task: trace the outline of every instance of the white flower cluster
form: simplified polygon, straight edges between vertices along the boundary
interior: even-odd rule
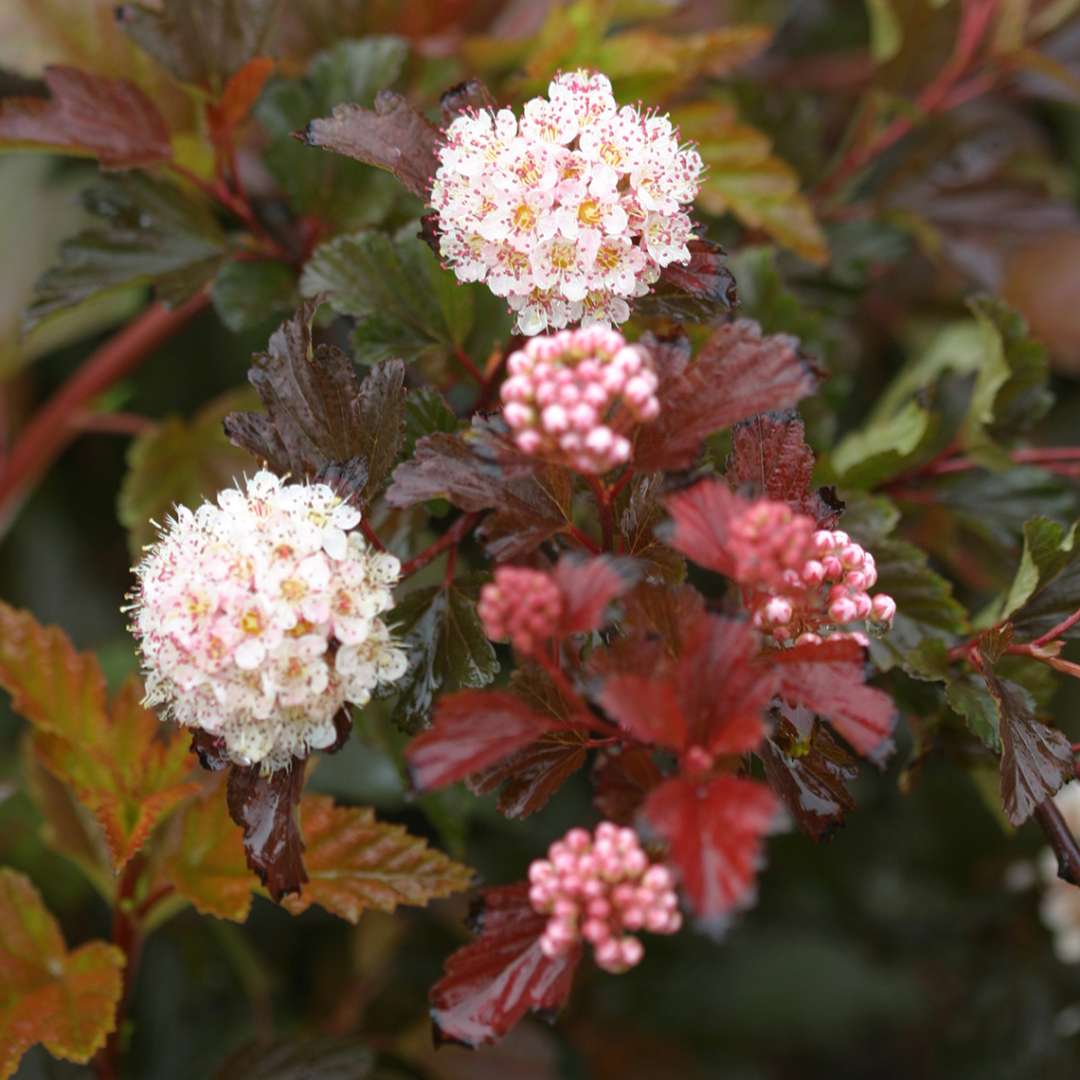
[[[406,658],[378,616],[390,608],[400,565],[395,556],[372,551],[358,533],[346,533],[358,524],[361,515],[324,484],[288,483],[262,470],[241,489],[228,489],[193,512],[181,506],[135,571],[138,583],[132,608],[144,666],[147,705],[161,705],[165,716],[222,738],[232,760],[241,765],[260,763],[266,772],[288,765],[292,758],[332,744],[336,737],[334,718],[345,702],[366,705],[375,686],[398,679],[406,669]]]
[[[430,199],[439,219],[441,255],[461,281],[485,281],[494,294],[506,297],[520,333],[531,335],[577,323],[622,324],[629,316],[628,298],[647,294],[665,265],[688,262],[692,224],[686,210],[696,197],[703,160],[693,147],[681,148],[670,118],[615,104],[609,80],[601,74],[579,71],[559,75],[549,85],[549,95],[526,102],[520,122],[510,109],[460,114],[448,127]]]
[[[1045,887],[1040,908],[1042,919],[1053,934],[1055,955],[1064,963],[1080,963],[1080,888],[1059,878],[1057,859],[1050,847],[1043,849],[1040,858],[1040,871]],[[1062,788],[1053,799],[1073,835],[1080,836],[1080,782],[1074,781]]]

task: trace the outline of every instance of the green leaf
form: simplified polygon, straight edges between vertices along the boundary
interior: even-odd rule
[[[1076,543],[1079,521],[1068,528],[1046,518],[1034,518],[1024,526],[1024,549],[1014,581],[995,614],[994,622],[1010,618],[1015,631],[1026,639],[1032,639],[1046,632],[1080,608],[1080,544]],[[1072,627],[1061,636],[1065,638],[1080,637],[1080,623]]]
[[[36,1043],[43,1043],[53,1056],[84,1064],[101,1048],[115,1025],[115,1015],[122,988],[123,953],[117,947],[95,940],[69,953],[57,923],[45,907],[37,891],[26,877],[10,869],[0,869],[0,1076],[7,1078],[15,1073],[22,1055]]]
[[[410,391],[405,403],[405,458],[412,458],[417,440],[425,436],[437,433],[455,433],[459,426],[458,418],[448,404],[440,391],[431,386],[425,386]]]
[[[946,699],[950,707],[963,718],[971,731],[990,749],[1000,753],[1001,747],[998,708],[982,677],[970,673],[949,681],[946,691]]]
[[[83,194],[86,210],[102,220],[62,245],[59,265],[47,272],[38,283],[36,295],[25,315],[27,329],[89,298],[134,285],[154,285],[157,295],[171,305],[185,301],[213,277],[225,255],[225,236],[206,205],[172,185],[140,175],[102,180]]]
[[[377,822],[372,808],[336,806],[328,795],[307,795],[300,805],[301,826],[306,847],[305,862],[308,878],[299,894],[287,897],[282,905],[295,916],[315,903],[355,925],[366,910],[394,911],[398,905],[425,906],[432,900],[469,888],[474,872],[410,834],[400,825]]]
[[[835,448],[830,459],[831,464],[843,484],[866,489],[872,489],[908,468],[924,448],[933,432],[931,413],[913,398],[893,415],[885,419],[875,421],[845,437]]]
[[[320,246],[306,266],[301,281],[301,291],[306,297],[323,296],[337,313],[354,317],[359,321],[353,340],[359,360],[368,364],[390,357],[450,364],[454,353],[470,344],[477,296],[487,291],[480,285],[461,285],[449,271],[442,269],[430,248],[408,226],[395,237],[372,231],[340,236]],[[483,327],[489,342],[499,331],[498,321]]]
[[[129,532],[129,547],[134,558],[138,558],[144,547],[156,537],[155,521],[162,525],[173,506],[182,505],[194,510],[203,499],[211,499],[251,467],[250,455],[230,445],[221,426],[225,415],[248,401],[248,392],[234,392],[209,403],[189,421],[178,418],[167,419],[132,442],[127,450],[127,469],[118,498],[118,515],[120,522]]]
[[[900,51],[903,41],[903,28],[892,5],[891,0],[865,0],[870,27],[870,52],[876,63],[884,63],[894,58]]]
[[[395,609],[390,619],[410,659],[409,671],[394,686],[398,699],[393,719],[405,732],[414,733],[427,725],[436,693],[455,689],[484,687],[490,683],[499,669],[498,659],[476,612],[473,586],[458,584],[420,589],[408,595]]]
[[[241,332],[259,328],[270,322],[276,323],[297,305],[298,300],[296,275],[291,268],[282,263],[271,261],[234,261],[227,264],[215,278],[211,291],[211,299],[222,322],[232,331]]]

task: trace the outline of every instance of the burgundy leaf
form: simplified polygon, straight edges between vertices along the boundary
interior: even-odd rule
[[[693,465],[706,438],[717,431],[762,412],[790,407],[814,391],[821,373],[798,351],[798,341],[787,335],[762,335],[759,325],[746,319],[717,328],[696,357],[683,373],[661,381],[658,393],[661,409],[658,419],[640,429],[634,452],[635,466],[643,471],[684,469]]]
[[[310,145],[324,148],[389,171],[414,195],[425,197],[438,165],[436,149],[439,138],[439,130],[397,93],[383,89],[376,98],[373,111],[353,104],[335,106],[331,117],[312,120],[298,137]]]
[[[515,819],[525,817],[543,808],[566,780],[584,764],[586,756],[586,736],[584,732],[560,730],[549,732],[504,759],[469,777],[466,784],[474,794],[483,795],[498,791],[497,809],[508,818]]]
[[[1066,782],[1075,776],[1074,756],[1068,738],[1061,732],[1039,721],[1034,714],[1034,701],[1027,690],[1012,681],[999,678],[988,666],[984,666],[984,678],[998,708],[1002,753],[1000,761],[1002,804],[1010,823],[1017,827],[1031,816],[1037,805],[1053,795]]]
[[[228,776],[227,801],[230,817],[243,828],[245,853],[248,865],[257,875],[277,902],[290,893],[299,893],[307,878],[302,859],[304,845],[298,826],[296,811],[304,784],[305,761],[295,760],[290,766],[263,776],[259,765],[245,767],[233,766]]]
[[[803,422],[795,411],[761,414],[738,424],[732,429],[732,447],[726,466],[725,477],[732,488],[748,496],[763,497],[788,503],[795,511],[811,515],[821,528],[833,528],[844,505],[836,499],[834,489],[828,488],[812,491],[811,486],[815,460],[813,452],[806,442]]]
[[[560,559],[552,573],[562,595],[562,610],[559,627],[559,636],[594,631],[603,624],[606,610],[611,602],[632,588],[638,577],[638,570],[633,561],[605,556],[586,558],[570,552]]]
[[[693,238],[688,243],[691,257],[689,263],[681,266],[673,264],[665,267],[649,295],[641,298],[634,305],[636,313],[689,322],[706,322],[734,311],[737,301],[735,278],[724,263],[724,251],[719,245],[703,238]]]
[[[486,85],[479,78],[472,78],[448,88],[440,97],[440,110],[444,125],[451,123],[459,113],[484,109],[493,110],[497,109],[497,103]]]
[[[464,511],[477,511],[497,506],[506,481],[504,471],[498,462],[486,460],[477,455],[472,444],[459,434],[438,433],[418,439],[414,456],[396,468],[385,499],[391,507],[406,508],[431,500],[443,498]]]
[[[663,534],[670,545],[699,565],[733,577],[734,564],[727,550],[729,523],[749,505],[740,497],[734,494],[724,482],[713,479],[706,479],[683,491],[669,497],[665,504],[673,523]]]
[[[431,988],[430,997],[436,1037],[474,1047],[495,1041],[506,1034],[530,1012],[555,1013],[569,995],[575,971],[581,957],[580,947],[552,960],[541,952],[539,939],[546,926],[547,916],[536,913],[529,903],[527,882],[485,890],[482,894],[482,906],[475,922],[479,937],[454,953],[446,961],[443,977]]]
[[[608,677],[597,696],[598,703],[625,730],[638,740],[680,750],[687,746],[688,732],[687,722],[682,713],[678,690],[672,674],[626,672]]]
[[[890,736],[895,720],[895,707],[887,693],[864,684],[865,649],[852,639],[831,639],[818,644],[805,644],[769,653],[763,662],[774,666],[779,682],[777,692],[787,703],[802,705],[829,720],[833,727],[860,754],[878,762],[886,758],[893,748]]]
[[[768,784],[780,798],[796,823],[815,840],[823,839],[842,823],[844,818],[855,806],[855,800],[845,785],[856,778],[858,770],[855,760],[829,733],[823,725],[815,722],[808,745],[802,742],[796,729],[789,721],[782,719],[773,738],[766,740],[759,751]]]
[[[705,930],[717,936],[723,932],[731,914],[754,900],[756,875],[763,862],[763,837],[775,821],[780,805],[771,791],[763,784],[725,774],[700,783],[682,776],[667,781],[651,792],[643,808],[643,820],[669,844],[669,860],[679,873],[684,891]]]
[[[668,335],[658,335],[650,331],[643,334],[637,343],[648,351],[654,369],[661,380],[671,378],[681,374],[689,364],[692,354],[691,344],[687,336],[682,331]]]
[[[120,169],[157,164],[172,159],[172,150],[168,128],[164,118],[153,102],[135,84],[123,79],[113,79],[65,66],[53,66],[46,69],[45,79],[52,96],[48,98],[9,98],[0,102],[0,145],[40,146],[96,157],[104,169]]]
[[[591,775],[594,806],[604,819],[627,825],[633,823],[647,794],[661,782],[662,776],[651,751],[643,747],[613,748],[598,753]]]
[[[637,586],[624,600],[623,627],[636,636],[657,640],[673,655],[679,654],[684,646],[687,631],[696,627],[705,610],[705,597],[690,585],[683,585],[678,588],[645,583]]]
[[[432,727],[412,740],[406,751],[406,759],[414,787],[420,791],[443,787],[496,764],[550,731],[566,728],[556,717],[537,712],[515,695],[504,691],[464,691],[444,696],[436,703]]]
[[[496,509],[487,516],[477,531],[477,537],[483,541],[487,555],[498,562],[523,558],[553,536],[565,529],[572,519],[573,476],[568,470],[550,465],[540,465],[528,476],[509,476],[502,487]]]

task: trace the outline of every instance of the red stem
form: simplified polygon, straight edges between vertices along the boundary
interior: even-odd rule
[[[360,524],[361,531],[369,543],[377,550],[381,552],[386,550],[385,546],[374,530],[367,518],[361,517]]]
[[[201,292],[176,309],[169,309],[156,302],[91,355],[82,366],[34,416],[21,432],[0,475],[0,534],[7,528],[27,492],[79,430],[76,422],[88,402],[126,376],[163,343],[173,336],[208,304],[209,296]]]
[[[472,529],[480,517],[480,513],[470,513],[462,516],[436,541],[403,564],[401,571],[401,578],[408,577],[424,567],[445,550],[456,546]]]
[[[1060,637],[1080,621],[1080,608],[1078,610],[1037,638],[1029,644],[1033,647],[1040,647],[1051,641],[1053,641]]]
[[[602,533],[602,549],[609,551],[613,550],[614,530],[613,514],[611,503],[611,494],[604,481],[594,476],[587,476],[587,483],[592,493],[599,515]]]
[[[462,348],[457,347],[454,354],[461,365],[477,383],[483,389],[486,383],[485,375],[480,369]]]

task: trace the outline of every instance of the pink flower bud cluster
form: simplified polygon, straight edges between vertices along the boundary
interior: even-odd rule
[[[544,572],[524,567],[500,566],[495,571],[494,580],[482,588],[477,610],[487,635],[492,640],[509,640],[521,654],[532,654],[555,635],[562,610],[562,596],[554,580]]]
[[[683,925],[671,874],[664,865],[651,864],[634,831],[606,821],[597,826],[594,836],[582,828],[571,829],[562,840],[551,844],[547,859],[535,860],[529,868],[530,902],[537,912],[551,916],[539,944],[548,957],[562,956],[582,940],[592,944],[597,965],[612,973],[622,973],[639,963],[645,950],[640,940],[631,933],[642,930],[672,935]]]
[[[670,117],[616,104],[610,82],[603,74],[577,71],[559,74],[549,85],[549,96],[526,101],[519,120],[510,109],[463,112],[447,128],[431,193],[431,203],[438,215],[441,256],[461,281],[483,281],[515,311],[517,332],[528,335],[577,323],[620,324],[630,316],[628,299],[647,294],[665,265],[688,262],[692,225],[687,210],[699,191],[702,158],[693,147],[681,147]]]
[[[132,631],[138,639],[144,667],[147,705],[160,705],[167,717],[222,738],[232,760],[241,765],[260,764],[268,773],[336,740],[335,716],[345,703],[366,704],[377,686],[397,680],[406,670],[406,658],[379,615],[393,606],[392,590],[401,569],[396,557],[371,550],[354,529],[361,515],[324,484],[287,484],[269,471],[260,471],[241,489],[230,489],[193,511],[180,506],[138,566]]]
[[[818,643],[827,635],[837,636],[838,628],[864,619],[882,625],[890,624],[896,611],[895,601],[885,593],[869,594],[878,577],[873,555],[840,530],[819,530],[811,517],[793,512],[786,503],[760,499],[734,518],[729,528],[728,549],[735,563],[734,576],[750,593],[754,625],[778,641],[795,640],[797,644]],[[866,644],[867,639],[860,631],[839,632]]]
[[[514,435],[515,443],[525,453],[559,461],[582,473],[600,475],[629,460],[632,445],[626,434],[634,425],[655,419],[660,409],[655,392],[659,384],[646,351],[639,346],[629,345],[619,333],[599,326],[534,338],[508,358],[509,378],[502,384],[503,416]]]

